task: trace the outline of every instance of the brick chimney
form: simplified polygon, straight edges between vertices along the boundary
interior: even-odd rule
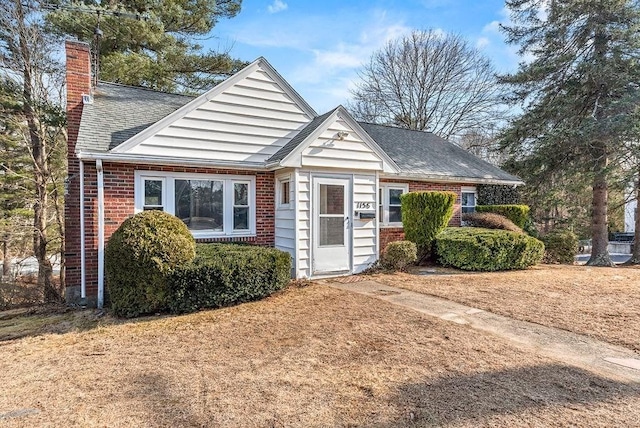
[[[65,41],[66,59],[67,119],[68,172],[65,195],[65,293],[68,301],[77,301],[79,296],[81,279],[81,238],[79,225],[80,221],[80,163],[75,151],[83,109],[83,95],[90,95],[92,88],[90,50],[88,43],[74,41]]]
[[[89,44],[82,42],[66,40],[65,44],[66,58],[67,109],[68,155],[75,158],[74,154],[83,107],[83,95],[91,95],[91,64]]]

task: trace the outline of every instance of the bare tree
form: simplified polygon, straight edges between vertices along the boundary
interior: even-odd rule
[[[56,211],[59,201],[52,201],[59,196],[60,178],[64,169],[63,163],[65,118],[61,105],[61,99],[63,83],[61,66],[55,58],[56,44],[44,27],[38,1],[30,0],[5,0],[0,5],[0,72],[4,79],[13,81],[21,88],[17,101],[20,107],[14,116],[6,120],[12,120],[19,131],[31,159],[31,175],[24,179],[30,181],[27,187],[31,189],[33,216],[33,252],[38,262],[38,285],[43,290],[45,301],[60,301],[61,292],[52,282],[52,266],[48,256],[52,239],[60,239],[64,233],[59,228]]]
[[[368,63],[359,72],[360,81],[352,92],[353,100],[349,107],[354,115],[361,120],[376,123],[388,124],[416,130],[429,131],[447,139],[475,129],[483,128],[489,123],[494,124],[501,111],[501,104],[493,67],[489,59],[460,36],[429,30],[425,31],[415,31],[409,35],[390,42],[374,54]]]

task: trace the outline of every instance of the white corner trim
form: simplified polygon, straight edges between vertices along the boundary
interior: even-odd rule
[[[254,61],[243,69],[206,92],[160,120],[144,130],[125,141],[110,151],[112,153],[124,153],[143,141],[149,138],[167,126],[203,105],[245,78],[259,68],[262,67],[267,73],[283,90],[311,119],[316,116],[316,113],[309,105],[269,63],[265,58],[260,57]]]

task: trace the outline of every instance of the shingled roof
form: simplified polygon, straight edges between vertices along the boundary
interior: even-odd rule
[[[93,103],[84,105],[78,138],[76,147],[76,151],[96,152],[107,152],[145,129],[164,117],[191,101],[194,97],[167,93],[141,88],[111,83],[99,82],[93,94]]]
[[[479,158],[456,145],[432,133],[374,124],[359,122],[362,127],[394,161],[401,170],[400,175],[407,176],[416,176],[434,179],[455,179],[459,178],[491,183],[498,181],[513,184],[523,184],[522,180]]]
[[[191,101],[194,97],[167,93],[112,83],[100,82],[94,93],[93,103],[84,105],[76,150],[84,152],[107,152],[155,123]],[[400,176],[430,179],[511,184],[523,184],[522,180],[471,154],[458,146],[431,133],[367,123],[359,122],[363,129],[396,164],[400,169]],[[336,109],[317,116],[284,146],[267,160],[265,165],[277,164],[289,154],[323,123]]]

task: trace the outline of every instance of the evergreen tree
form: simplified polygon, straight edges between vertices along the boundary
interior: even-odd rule
[[[591,221],[592,253],[588,265],[613,265],[607,250],[608,238],[608,196],[610,175],[618,167],[625,141],[633,140],[638,131],[640,92],[640,8],[638,0],[576,0],[541,2],[537,0],[508,0],[507,4],[513,24],[503,27],[509,43],[520,45],[520,54],[530,60],[522,62],[517,73],[502,76],[501,81],[512,88],[513,94],[510,100],[522,107],[523,113],[513,121],[503,135],[502,145],[520,165],[526,165],[532,176],[542,179],[562,173],[574,177],[587,177],[592,187]]]
[[[161,0],[152,2],[135,0],[104,1],[86,0],[79,2],[68,0],[54,0],[47,18],[53,30],[63,35],[73,36],[82,41],[94,42],[94,32],[98,22],[102,33],[98,47],[100,63],[99,79],[172,92],[177,91],[195,93],[209,88],[246,65],[243,61],[231,58],[228,52],[203,51],[203,47],[195,41],[207,38],[219,19],[234,17],[240,10],[241,0]]]

